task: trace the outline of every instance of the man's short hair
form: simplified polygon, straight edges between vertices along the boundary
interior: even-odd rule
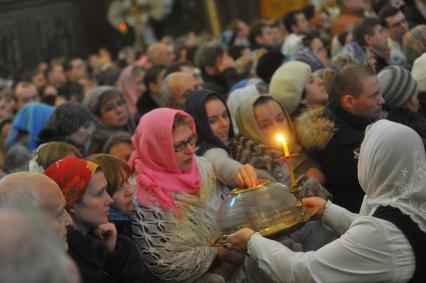
[[[17,97],[16,96],[16,92],[18,88],[28,88],[32,87],[36,88],[36,87],[32,82],[28,81],[22,81],[18,82],[14,88],[13,97],[13,98],[16,102]]]
[[[256,37],[261,36],[262,36],[263,30],[264,28],[268,26],[267,22],[266,22],[263,20],[258,20],[253,22],[250,28],[250,32],[248,38],[251,45],[255,45],[257,44],[256,39]]]
[[[401,10],[395,7],[390,6],[382,9],[379,14],[379,20],[381,25],[385,27],[389,27],[387,22],[386,19],[386,18],[394,16],[400,12],[401,12]]]
[[[314,5],[306,5],[302,10],[303,14],[304,14],[306,19],[309,21],[311,19],[315,16],[316,9]]]
[[[292,11],[288,13],[287,13],[283,19],[283,23],[287,31],[287,32],[292,33],[292,27],[293,25],[297,25],[297,22],[296,15],[302,12],[298,11]]]
[[[172,73],[183,71],[182,68],[187,67],[194,67],[193,63],[192,63],[189,61],[179,61],[171,63],[169,66],[168,65],[164,74],[164,77]],[[146,74],[145,75],[146,77]]]
[[[330,97],[331,104],[340,105],[342,98],[346,95],[351,95],[358,98],[362,92],[364,87],[363,81],[368,77],[375,75],[375,72],[370,68],[366,66],[357,64],[347,64],[341,69],[336,74],[332,83]]]
[[[162,71],[166,70],[166,66],[161,64],[158,64],[153,66],[147,70],[144,76],[144,84],[147,90],[148,88],[149,90],[149,84],[153,83],[157,83],[158,78]]]
[[[367,44],[365,40],[365,35],[370,35],[370,36],[374,35],[374,30],[375,26],[380,25],[379,21],[375,19],[369,18],[365,18],[355,24],[353,31],[353,40],[360,45],[360,46],[365,47]]]
[[[226,48],[221,42],[217,41],[210,41],[204,43],[199,46],[196,52],[194,57],[195,65],[199,68],[204,72],[206,67],[212,67],[216,66],[217,62],[218,59],[223,56],[226,51]]]

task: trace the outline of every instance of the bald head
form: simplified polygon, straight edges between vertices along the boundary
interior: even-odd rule
[[[10,174],[0,180],[0,204],[5,202],[3,201],[13,196],[17,203],[14,205],[21,207],[19,200],[16,198],[19,193],[24,198],[25,194],[31,195],[33,200],[38,201],[38,203],[33,203],[33,205],[39,207],[43,210],[50,205],[51,198],[63,198],[62,193],[58,185],[48,177],[42,174],[26,172],[20,172],[16,173]],[[22,198],[23,205],[27,205],[31,204],[30,200],[26,201]]]
[[[65,199],[59,186],[52,180],[43,174],[27,172],[20,172],[7,175],[0,180],[0,207],[12,207],[20,209],[39,208],[49,217],[53,219],[56,224],[58,232],[64,241],[64,247],[67,248],[66,239],[66,227],[72,224],[72,220],[67,211],[65,211]]]
[[[186,72],[177,72],[170,74],[165,78],[160,87],[160,93],[162,97],[167,98],[167,106],[173,108],[178,109],[182,109],[187,95],[189,92],[197,89],[200,87],[199,82],[191,75]]]

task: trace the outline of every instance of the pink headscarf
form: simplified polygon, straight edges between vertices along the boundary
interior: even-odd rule
[[[195,157],[193,158],[191,170],[183,172],[178,166],[175,156],[172,130],[174,121],[177,114],[187,117],[191,117],[189,114],[183,111],[166,108],[158,108],[146,114],[141,118],[138,126],[132,138],[132,142],[135,148],[130,158],[129,163],[130,168],[136,173],[137,187],[137,194],[139,203],[151,208],[154,203],[158,204],[163,209],[179,209],[171,193],[176,192],[195,193],[200,189],[201,183],[201,178]],[[193,133],[197,132],[193,121],[191,127]]]
[[[139,98],[139,97],[143,94],[138,92],[138,89],[134,78],[132,73],[133,71],[134,66],[132,65],[123,69],[123,70],[120,75],[118,82],[118,86],[122,93],[131,114],[134,115],[137,111],[136,105]]]

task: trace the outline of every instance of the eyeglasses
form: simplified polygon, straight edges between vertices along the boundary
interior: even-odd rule
[[[174,145],[174,151],[176,152],[180,152],[186,149],[187,145],[195,146],[197,139],[197,134],[192,134],[188,139],[179,143]]]

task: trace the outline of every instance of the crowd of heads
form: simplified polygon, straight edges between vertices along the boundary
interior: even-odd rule
[[[360,120],[375,120],[401,108],[423,117],[426,103],[426,11],[414,1],[339,0],[339,11],[310,5],[273,19],[253,20],[251,24],[239,19],[234,20],[219,38],[189,33],[173,40],[167,39],[151,45],[145,51],[126,46],[116,58],[105,47],[87,57],[57,58],[44,62],[17,78],[0,79],[0,165],[3,177],[0,182],[0,226],[4,227],[0,247],[0,282],[25,282],[31,277],[32,282],[75,282],[78,278],[75,265],[65,254],[52,248],[50,238],[61,250],[67,250],[66,230],[69,225],[85,232],[108,222],[109,206],[123,214],[133,210],[135,185],[131,177],[135,172],[144,171],[140,166],[163,166],[163,172],[191,172],[194,168],[194,154],[202,155],[211,147],[231,148],[241,161],[250,159],[248,150],[234,144],[242,136],[265,147],[264,154],[269,154],[266,149],[280,150],[274,137],[281,130],[294,144],[301,137],[292,121],[312,107],[330,105],[344,110]],[[7,264],[30,259],[29,253],[37,259],[25,263],[35,269],[16,272],[18,279],[9,278]],[[56,269],[46,268],[44,261],[55,262]],[[415,129],[426,141],[426,129]],[[162,199],[164,208],[170,205],[170,199]],[[31,209],[40,210],[40,215],[32,215]],[[45,270],[49,270],[40,281],[36,281]],[[52,234],[43,224],[54,227]],[[171,107],[176,112],[160,112]],[[164,126],[171,132],[164,136]],[[13,252],[20,246],[22,254]],[[60,277],[65,269],[68,277]]]

